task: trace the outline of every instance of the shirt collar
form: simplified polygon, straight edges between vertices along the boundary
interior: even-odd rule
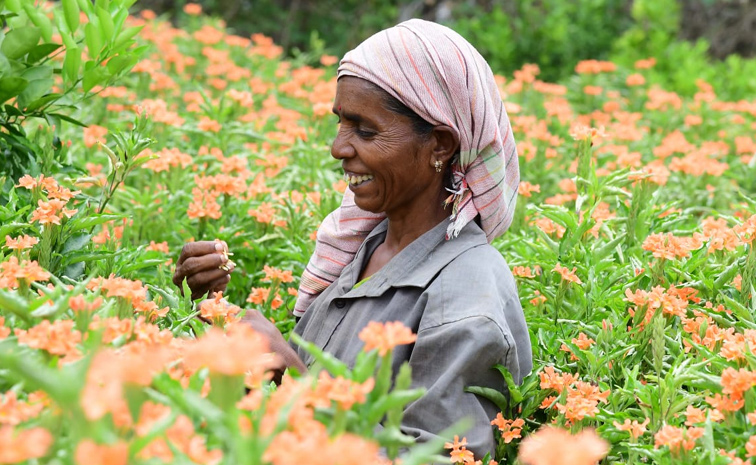
[[[374,297],[382,295],[390,287],[424,287],[449,263],[462,253],[474,247],[487,244],[486,235],[475,222],[468,223],[455,239],[447,240],[445,235],[450,221],[446,219],[422,235],[406,247],[368,280],[356,289],[353,289],[367,260],[378,246],[385,240],[389,220],[382,221],[368,236],[359,249],[354,259],[343,271],[338,281],[343,297]]]

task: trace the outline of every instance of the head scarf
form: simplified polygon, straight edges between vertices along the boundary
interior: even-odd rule
[[[481,224],[489,242],[504,232],[511,223],[516,201],[519,178],[518,158],[510,124],[491,69],[471,44],[451,29],[428,21],[413,19],[375,34],[344,56],[338,69],[338,77],[352,76],[367,80],[383,89],[431,124],[448,126],[458,133],[460,144],[459,160],[452,166],[452,187],[448,201],[453,206],[446,238],[453,239],[465,225],[480,214]],[[315,251],[303,274],[294,313],[300,317],[314,298],[340,276],[342,268],[351,261],[363,240],[385,216],[362,211],[354,203],[353,194],[347,189],[342,205],[325,219],[318,232]]]

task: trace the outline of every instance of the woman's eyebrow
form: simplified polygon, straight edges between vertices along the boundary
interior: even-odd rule
[[[348,113],[344,112],[340,113],[339,112],[335,107],[332,110],[333,114],[342,118],[356,123],[360,123],[364,121],[364,118],[360,115],[352,113]]]

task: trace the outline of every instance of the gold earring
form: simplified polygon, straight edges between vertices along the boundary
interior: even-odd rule
[[[443,161],[439,160],[437,160],[434,162],[434,166],[437,173],[441,173],[442,171],[443,165]]]

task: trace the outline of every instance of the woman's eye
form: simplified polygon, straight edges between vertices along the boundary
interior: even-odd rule
[[[375,133],[371,131],[367,131],[359,129],[355,129],[355,132],[359,137],[364,138],[370,138],[376,135],[375,134]]]

